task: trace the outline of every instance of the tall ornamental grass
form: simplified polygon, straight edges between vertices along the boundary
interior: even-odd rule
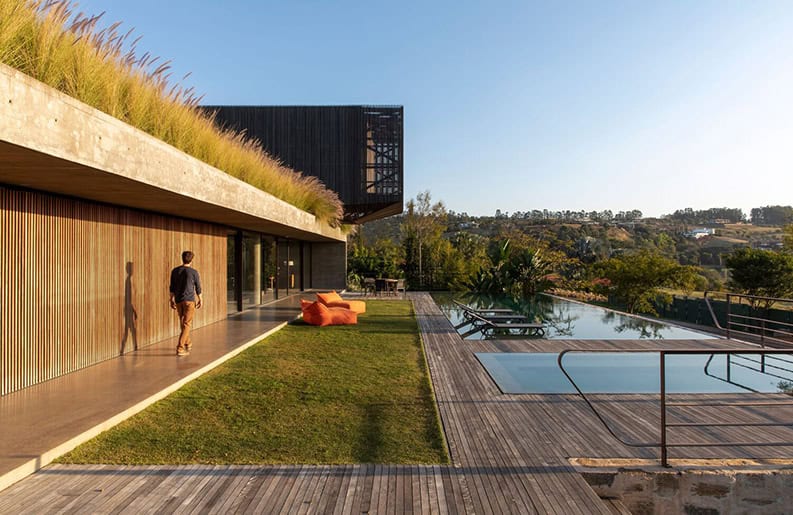
[[[295,172],[264,152],[259,142],[245,137],[243,133],[216,127],[213,115],[197,108],[201,98],[194,90],[172,82],[170,62],[146,53],[139,55],[137,44],[140,38],[133,39],[132,30],[122,33],[118,22],[100,30],[98,25],[102,15],[90,16],[75,12],[75,4],[70,0],[0,0],[0,61],[81,101],[144,131],[201,160],[318,217],[331,225],[338,225],[342,215],[341,203],[336,193],[326,188],[318,179]]]

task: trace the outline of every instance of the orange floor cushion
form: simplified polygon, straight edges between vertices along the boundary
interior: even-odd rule
[[[331,325],[353,325],[357,324],[357,313],[349,309],[341,307],[328,307],[332,318]]]
[[[342,307],[360,314],[366,312],[366,305],[365,301],[347,300],[342,299],[335,291],[328,293],[317,293],[317,300],[329,307]]]
[[[344,300],[342,298],[335,290],[327,293],[317,293],[316,295],[318,301],[326,305],[332,302],[339,302]]]
[[[339,307],[328,307],[320,302],[310,302],[301,299],[301,308],[303,315],[303,320],[308,324],[317,326],[338,325],[357,324],[357,313],[345,308]]]
[[[303,320],[310,325],[321,326],[326,326],[331,324],[331,315],[328,308],[324,304],[317,302],[310,302],[301,299],[301,308],[303,316]]]

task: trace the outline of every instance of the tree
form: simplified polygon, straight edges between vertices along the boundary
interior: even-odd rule
[[[471,276],[467,286],[472,290],[481,293],[507,293],[515,297],[527,298],[552,286],[552,280],[568,260],[563,252],[550,249],[547,243],[527,236],[519,232],[512,232],[492,241],[488,253],[490,262]]]
[[[446,228],[446,208],[442,202],[431,204],[431,196],[428,190],[417,195],[416,199],[410,199],[406,205],[406,212],[400,229],[403,235],[403,243],[405,250],[405,267],[408,280],[413,288],[424,289],[424,269],[428,256],[426,252],[433,244],[437,244]]]
[[[456,289],[461,287],[473,269],[468,262],[476,262],[477,251],[480,253],[478,260],[482,259],[483,248],[477,249],[478,244],[472,239],[458,238],[451,242],[447,236],[449,216],[443,202],[432,203],[430,192],[426,191],[417,195],[416,199],[408,201],[400,229],[403,239],[403,246],[405,253],[405,273],[411,288],[436,290]]]
[[[360,238],[353,238],[348,246],[348,281],[351,287],[359,287],[363,278],[370,277],[396,277],[400,276],[400,270],[404,263],[404,253],[403,248],[395,243],[389,238],[378,239],[372,244],[366,246]]]
[[[731,208],[724,207],[720,208],[712,208],[705,210],[693,210],[691,207],[676,211],[672,214],[665,217],[689,224],[701,224],[711,222],[718,220],[725,220],[732,223],[743,222],[746,218],[743,212],[740,208]]]
[[[518,293],[523,298],[528,298],[552,286],[551,276],[555,269],[553,259],[547,249],[537,248],[523,248],[513,254],[509,262],[509,276],[512,282],[513,293]]]
[[[695,267],[678,265],[678,263],[659,254],[646,249],[637,253],[617,256],[595,265],[596,271],[609,281],[609,293],[625,304],[627,311],[631,313],[640,312],[656,314],[653,300],[669,303],[672,297],[660,289],[665,288],[681,288],[687,290],[693,289],[697,276]]]
[[[750,213],[752,223],[758,225],[780,226],[793,222],[793,207],[789,206],[766,206],[758,208],[753,208]]]
[[[492,240],[487,253],[489,260],[489,264],[483,264],[470,278],[467,285],[470,290],[475,292],[482,293],[501,294],[505,292],[510,282],[508,275],[508,262],[510,254],[510,241],[508,240],[501,242],[493,242]]]
[[[739,248],[726,257],[725,263],[731,272],[730,288],[751,295],[779,298],[793,295],[793,255],[758,249],[746,248]],[[771,305],[767,302],[766,308]]]
[[[783,242],[785,251],[789,253],[793,254],[793,223],[784,227],[783,232]]]
[[[465,287],[466,280],[488,263],[487,248],[488,240],[486,237],[469,233],[459,232],[449,239],[456,255],[456,259],[460,261],[459,266],[461,270],[458,277],[455,278],[455,282],[459,283],[459,287]]]

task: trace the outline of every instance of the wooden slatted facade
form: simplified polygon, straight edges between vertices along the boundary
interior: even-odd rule
[[[265,150],[290,168],[315,177],[338,194],[344,205],[346,222],[360,223],[402,212],[404,163],[403,154],[404,142],[403,127],[404,109],[400,106],[204,106],[207,111],[213,113],[219,126],[239,131],[260,142]]]
[[[119,355],[134,349],[133,336],[129,326],[133,320],[132,307],[137,311],[137,344],[139,348],[178,334],[178,320],[167,304],[170,269],[179,264],[181,251],[188,249],[195,251],[195,267],[200,271],[204,290],[205,307],[197,311],[194,328],[226,318],[227,230],[221,226],[47,194],[0,186],[0,396]]]

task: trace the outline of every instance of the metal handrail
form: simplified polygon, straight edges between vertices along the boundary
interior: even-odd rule
[[[726,332],[726,338],[731,338],[732,333],[755,337],[759,336],[761,345],[765,346],[766,340],[787,345],[793,344],[791,340],[765,334],[769,330],[773,330],[775,335],[793,336],[793,333],[781,328],[793,330],[793,323],[786,322],[755,316],[736,314],[731,313],[732,299],[738,299],[739,305],[742,300],[747,300],[751,308],[757,302],[773,303],[780,302],[793,303],[793,299],[760,296],[744,294],[712,292],[706,291],[703,296],[704,300],[712,318],[715,327]],[[725,295],[726,309],[726,327],[722,327],[711,304],[709,294],[718,293]],[[738,328],[759,330],[756,333],[742,330]],[[740,321],[745,320],[758,323],[757,325]],[[766,324],[774,326],[768,328]]]
[[[754,360],[736,353],[734,357],[753,363],[759,364],[760,368],[753,368],[749,365],[739,362],[733,361],[733,355],[728,353],[727,357],[726,378],[722,378],[709,372],[709,367],[715,355],[711,354],[704,367],[704,374],[710,377],[744,389],[756,393],[760,393],[759,391],[732,380],[731,375],[731,367],[734,366],[742,368],[768,376],[786,381],[793,381],[793,377],[780,375],[767,370],[772,369],[790,373],[793,374],[793,370],[775,365],[770,363],[766,363],[766,359],[773,359],[787,363],[791,363],[790,361],[775,357],[762,355],[760,360]]]
[[[782,427],[793,426],[793,422],[787,423],[747,423],[743,424],[733,423],[667,423],[667,406],[686,406],[699,407],[704,406],[729,407],[784,406],[793,405],[793,401],[770,403],[766,401],[750,402],[700,402],[668,403],[666,396],[666,355],[711,355],[706,366],[707,367],[715,355],[750,354],[758,354],[764,357],[769,354],[793,355],[793,350],[735,348],[737,349],[687,349],[665,350],[632,349],[628,350],[600,349],[595,350],[571,349],[561,351],[556,359],[560,369],[605,428],[614,438],[624,445],[632,447],[659,447],[663,466],[668,467],[668,448],[673,447],[747,447],[792,446],[793,441],[765,442],[717,442],[709,443],[695,442],[669,443],[667,437],[668,429],[676,427],[732,427],[736,426],[757,427]],[[659,353],[660,399],[660,441],[650,442],[628,442],[616,434],[564,367],[563,360],[566,355],[573,352],[583,353]]]
[[[593,352],[598,353],[613,352],[637,353],[642,352],[652,352],[641,350],[622,350],[618,351],[612,350],[596,350],[585,351],[581,349],[567,349],[560,352],[557,358],[557,363],[559,368],[581,397],[600,421],[606,430],[617,440],[624,445],[632,447],[658,447],[661,442],[628,442],[624,440],[614,432],[604,418],[600,414],[584,393],[575,382],[565,368],[562,362],[564,356],[570,352]]]
[[[731,379],[730,368],[731,362],[729,354],[727,360],[727,378],[722,378],[709,372],[709,367],[715,355],[712,354],[708,359],[704,367],[704,374],[709,377],[732,385],[749,391],[753,393],[759,393],[759,391],[739,383],[735,382]]]

